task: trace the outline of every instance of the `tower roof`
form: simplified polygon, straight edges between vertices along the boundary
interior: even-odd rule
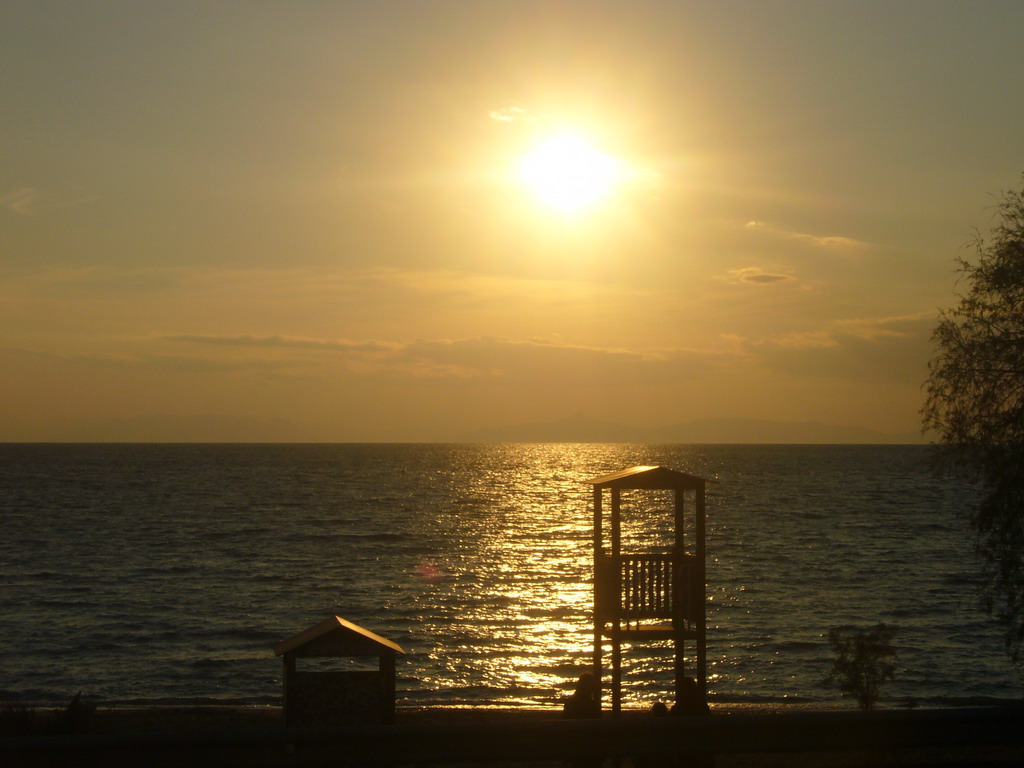
[[[603,488],[657,490],[691,490],[702,489],[709,483],[714,482],[697,476],[687,474],[661,466],[640,465],[632,467],[586,481],[596,487]]]

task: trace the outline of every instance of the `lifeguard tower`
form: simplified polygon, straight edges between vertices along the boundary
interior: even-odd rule
[[[587,481],[593,486],[594,510],[594,643],[593,674],[601,688],[604,668],[603,656],[605,640],[610,640],[612,711],[615,716],[621,712],[621,646],[671,641],[674,648],[675,702],[683,708],[705,708],[707,686],[705,564],[705,491],[708,480],[659,466],[637,466]],[[672,492],[673,540],[670,551],[623,552],[622,539],[622,492]],[[688,651],[696,660],[695,669],[689,671],[683,663]],[[610,515],[605,527],[605,491],[610,493]]]

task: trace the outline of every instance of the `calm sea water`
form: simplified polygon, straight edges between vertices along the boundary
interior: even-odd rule
[[[838,693],[821,684],[832,659],[825,635],[833,625],[890,622],[901,626],[898,676],[887,692],[891,705],[913,700],[922,705],[1021,697],[1021,677],[1005,659],[998,627],[977,608],[977,567],[964,519],[978,492],[969,485],[934,478],[927,466],[928,448],[919,446],[664,446],[607,444],[531,445],[11,445],[0,445],[0,700],[60,701],[76,691],[109,702],[210,701],[268,703],[279,701],[281,668],[272,644],[335,613],[396,641],[409,652],[399,663],[399,704],[546,705],[564,695],[589,660],[591,490],[585,479],[636,464],[660,464],[718,481],[709,494],[709,656],[712,702],[839,701]],[[625,653],[625,703],[640,706],[669,696],[672,669],[668,649],[637,648]],[[639,543],[665,535],[671,516],[656,507],[635,512],[629,522]]]

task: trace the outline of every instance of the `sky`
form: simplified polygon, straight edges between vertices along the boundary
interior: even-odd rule
[[[1024,163],[1024,2],[994,1],[558,2],[318,2],[73,2],[5,0],[0,15],[0,440],[434,441],[456,439],[472,430],[581,416],[643,428],[719,417],[806,421],[916,434],[938,309],[956,303],[955,259],[970,255],[973,236],[991,227],[998,194],[1021,186]],[[523,168],[550,162],[542,149],[558,139],[582,145],[585,195],[562,204]]]

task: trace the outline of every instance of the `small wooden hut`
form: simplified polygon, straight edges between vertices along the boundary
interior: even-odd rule
[[[395,643],[338,616],[334,616],[276,644],[274,648],[275,655],[283,657],[284,708],[286,724],[290,726],[307,725],[334,726],[358,723],[393,723],[395,714],[395,660],[397,654],[404,654],[403,649]],[[297,670],[297,658],[378,658],[377,669]]]
[[[621,711],[621,647],[624,642],[633,645],[671,641],[674,648],[675,702],[686,711],[696,711],[706,706],[707,675],[705,569],[705,487],[710,481],[660,466],[636,466],[587,481],[593,486],[594,512],[594,643],[593,672],[600,687],[603,675],[603,651],[605,639],[610,640],[612,709],[614,715]],[[622,494],[629,491],[671,491],[674,537],[670,551],[637,553],[622,551]],[[606,530],[604,498],[607,491],[610,495],[610,513]],[[692,673],[685,666],[687,648],[695,663]],[[691,540],[683,535],[688,526]]]

